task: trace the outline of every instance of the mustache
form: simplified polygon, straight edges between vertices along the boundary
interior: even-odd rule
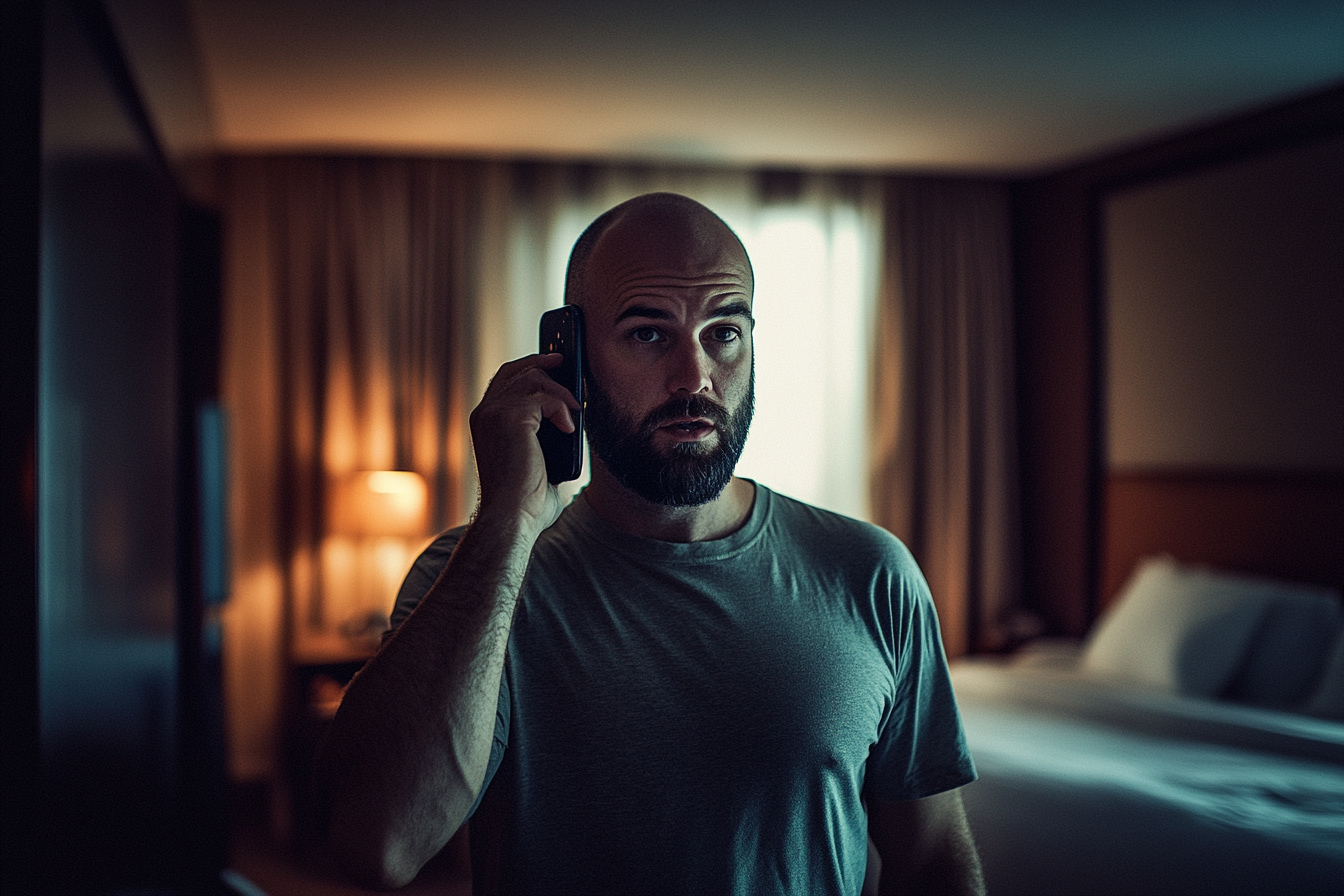
[[[718,427],[726,425],[730,419],[726,408],[709,398],[699,395],[672,399],[647,414],[641,424],[641,433],[646,436],[651,434],[664,424],[685,417],[701,417],[709,420]]]

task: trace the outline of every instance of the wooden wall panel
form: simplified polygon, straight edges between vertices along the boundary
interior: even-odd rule
[[[1019,429],[1023,560],[1023,596],[1028,608],[1040,615],[1049,633],[1081,636],[1091,620],[1096,577],[1097,485],[1100,471],[1099,311],[1094,283],[1096,195],[1087,180],[1058,177],[1020,184],[1014,193]]]
[[[1344,474],[1161,471],[1111,473],[1105,487],[1100,603],[1107,606],[1141,557],[1166,552],[1183,562],[1208,564],[1224,569],[1325,585],[1344,591]]]

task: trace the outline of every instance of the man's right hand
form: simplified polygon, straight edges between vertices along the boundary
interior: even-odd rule
[[[562,363],[560,354],[530,355],[503,365],[492,379],[479,405],[471,413],[470,424],[480,484],[480,498],[477,521],[516,519],[519,514],[535,536],[555,521],[561,509],[557,489],[548,482],[543,454],[537,436],[543,419],[548,419],[563,432],[572,433],[576,427],[575,415],[581,408],[572,394],[552,379],[546,371]]]

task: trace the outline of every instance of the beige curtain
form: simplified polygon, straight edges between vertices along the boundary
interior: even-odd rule
[[[438,160],[279,157],[226,159],[222,173],[226,314],[223,389],[231,427],[232,597],[225,611],[227,691],[230,705],[231,771],[239,779],[269,777],[274,770],[282,677],[295,631],[330,634],[359,614],[345,576],[333,575],[325,521],[330,481],[360,469],[404,469],[421,473],[430,486],[432,527],[457,524],[467,449],[465,386],[473,359],[465,328],[468,306],[481,300],[476,265],[490,236],[488,189],[502,175],[488,164]],[[386,610],[391,594],[355,595]]]
[[[908,544],[928,579],[940,616],[948,655],[1001,648],[1010,638],[1019,604],[1019,547],[1010,227],[1007,187],[996,183],[919,178],[893,178],[888,181],[885,204],[884,248],[873,393],[871,462],[874,518]]]

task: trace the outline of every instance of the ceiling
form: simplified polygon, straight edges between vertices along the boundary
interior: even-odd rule
[[[106,0],[133,72],[170,148],[257,152],[302,150],[472,154],[1022,174],[1080,160],[1344,82],[1344,3],[1339,0],[1111,0],[887,0],[747,0],[743,2],[577,0]]]

